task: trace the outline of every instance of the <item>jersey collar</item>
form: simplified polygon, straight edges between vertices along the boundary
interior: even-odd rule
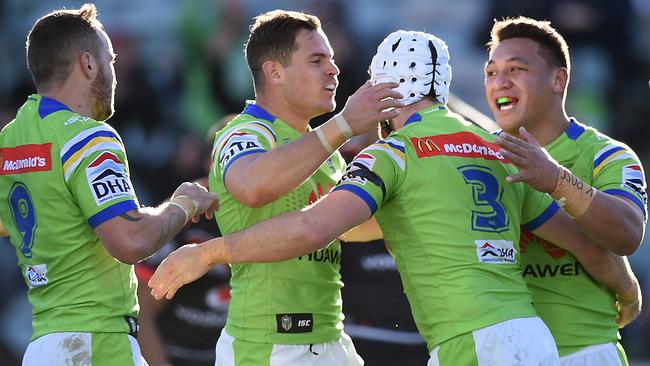
[[[263,108],[255,104],[251,101],[247,101],[247,104],[245,108],[242,113],[252,115],[253,117],[266,120],[272,123],[275,121],[276,117],[274,116]]]
[[[441,110],[446,109],[444,105],[438,104],[431,106],[424,109],[420,111],[415,113],[408,118],[404,125],[405,126],[409,124],[414,122],[418,122],[422,120],[422,114],[426,114],[434,112]]]
[[[570,125],[566,130],[565,132],[568,137],[572,140],[577,140],[585,131],[585,126],[576,121],[574,118],[570,118]]]
[[[41,96],[41,98],[38,109],[39,115],[41,119],[45,118],[49,115],[53,113],[58,111],[65,110],[72,111],[69,107],[62,103],[54,99],[45,96]]]

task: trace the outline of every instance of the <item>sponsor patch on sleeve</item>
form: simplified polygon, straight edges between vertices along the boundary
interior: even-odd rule
[[[631,164],[623,167],[622,176],[622,186],[625,188],[631,189],[641,196],[647,203],[647,195],[645,189],[646,185],[645,180],[641,166],[638,164]]]
[[[98,206],[115,199],[121,198],[127,196],[134,197],[132,186],[124,164],[115,154],[105,151],[92,161],[86,169],[87,180],[96,203]]]
[[[244,153],[251,152],[264,152],[265,150],[262,146],[256,135],[246,132],[233,132],[227,139],[219,154],[219,163],[222,170],[233,160],[233,158]]]
[[[479,262],[493,264],[512,264],[516,263],[516,258],[517,250],[514,248],[513,241],[501,240],[475,240],[476,247],[476,251]]]

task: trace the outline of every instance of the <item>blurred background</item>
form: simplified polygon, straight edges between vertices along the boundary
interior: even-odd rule
[[[566,39],[570,47],[573,69],[567,104],[568,114],[630,145],[637,153],[646,167],[650,166],[650,34],[650,0],[453,0],[364,0],[346,1],[328,0],[312,1],[268,0],[97,0],[99,16],[112,40],[117,57],[116,115],[108,122],[120,132],[127,148],[134,185],[142,204],[155,205],[168,197],[179,183],[203,175],[205,152],[203,140],[209,127],[225,115],[241,111],[245,100],[254,98],[251,81],[242,51],[253,15],[277,8],[305,11],[319,16],[335,52],[335,59],[341,71],[337,95],[338,109],[342,108],[347,97],[367,79],[366,70],[379,42],[389,33],[397,29],[419,30],[433,33],[445,40],[449,46],[453,76],[451,92],[489,116],[483,88],[483,65],[487,57],[485,48],[493,18],[521,15],[550,20]],[[85,1],[44,1],[0,0],[0,127],[13,119],[17,110],[34,90],[25,62],[25,36],[37,18],[54,9],[79,7]],[[26,288],[17,269],[14,250],[5,240],[0,242],[0,366],[16,365],[30,337],[30,306],[26,299]],[[634,366],[650,364],[650,311],[646,310],[639,319],[622,331],[622,341]],[[650,251],[646,242],[630,259],[645,290],[650,289],[650,272],[646,263]],[[381,291],[380,284],[369,284]]]

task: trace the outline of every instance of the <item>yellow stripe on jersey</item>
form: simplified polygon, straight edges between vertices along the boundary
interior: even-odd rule
[[[599,163],[595,168],[592,174],[594,178],[597,177],[601,170],[609,163],[616,160],[627,159],[629,159],[627,158],[633,159],[633,157],[628,151],[624,150],[620,150],[613,153]]]

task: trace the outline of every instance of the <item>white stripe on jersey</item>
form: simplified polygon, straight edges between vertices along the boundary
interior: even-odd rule
[[[123,150],[123,147],[121,145],[114,142],[102,142],[83,151],[83,152],[76,161],[66,169],[64,175],[66,183],[70,176],[81,162],[86,157],[93,153],[98,151],[109,150],[109,149],[114,150]]]
[[[398,156],[394,151],[394,149],[388,147],[380,146],[375,144],[370,146],[364,150],[365,152],[372,151],[382,151],[388,154],[403,171],[405,168],[405,163],[404,159]]]
[[[97,132],[101,131],[105,131],[113,133],[117,138],[118,142],[122,143],[120,140],[119,134],[109,125],[104,122],[102,125],[92,128],[84,130],[79,133],[68,141],[62,148],[60,154],[61,159],[73,146],[87,137]],[[124,150],[121,147],[120,150]]]

